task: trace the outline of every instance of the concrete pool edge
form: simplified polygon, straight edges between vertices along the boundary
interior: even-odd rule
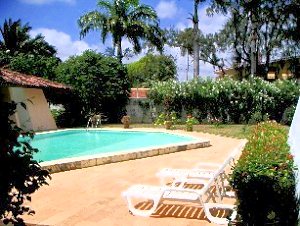
[[[47,170],[51,173],[55,173],[72,170],[79,169],[101,165],[125,161],[138,159],[150,157],[182,151],[193,149],[202,148],[210,146],[210,140],[194,137],[196,140],[188,142],[184,142],[172,145],[167,145],[149,148],[146,148],[129,151],[124,151],[116,152],[113,154],[100,154],[80,157],[72,158],[61,159],[61,160],[48,161],[40,163],[43,169]],[[175,133],[170,131],[154,130],[147,130],[154,132],[161,132],[179,135],[184,136],[190,136],[190,134]],[[145,130],[138,130],[130,130],[133,131],[146,131]],[[104,129],[107,130],[107,128]]]

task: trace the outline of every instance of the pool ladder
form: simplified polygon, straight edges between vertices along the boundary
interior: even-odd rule
[[[96,114],[92,115],[91,117],[89,117],[86,128],[86,132],[88,129],[89,128],[98,128],[100,125],[101,127],[102,121],[107,121],[107,118],[102,114]]]

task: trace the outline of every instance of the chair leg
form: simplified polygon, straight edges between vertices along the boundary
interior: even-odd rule
[[[226,218],[212,216],[210,209],[216,209],[214,208],[221,209],[228,209],[233,211],[230,217],[230,220],[234,220],[236,218],[237,214],[236,210],[234,208],[236,207],[233,205],[226,204],[212,203],[204,203],[203,205],[204,211],[206,215],[207,218],[213,223],[223,225],[227,225],[229,222],[230,221]]]
[[[126,199],[128,204],[129,212],[130,214],[144,217],[148,217],[152,215],[156,210],[157,208],[160,203],[160,199],[154,200],[153,201],[153,206],[148,210],[140,210],[136,208],[135,207],[133,203],[132,202],[131,198],[127,196]]]

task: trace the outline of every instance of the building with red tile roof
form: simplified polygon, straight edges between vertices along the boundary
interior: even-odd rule
[[[65,89],[71,89],[71,87],[57,82],[51,81],[47,79],[39,77],[33,75],[29,75],[22,73],[1,68],[0,71],[0,83],[2,87],[5,86],[10,86],[38,88],[44,88]]]
[[[40,131],[57,129],[57,127],[44,94],[43,89],[50,89],[52,93],[60,90],[67,91],[72,89],[71,87],[57,82],[51,81],[47,79],[10,70],[1,68],[0,71],[0,93],[4,100],[8,102],[13,101],[17,103],[23,103],[26,105],[26,109],[19,105],[17,107],[16,112],[12,117],[18,127],[19,127],[26,131],[31,130],[36,131]]]

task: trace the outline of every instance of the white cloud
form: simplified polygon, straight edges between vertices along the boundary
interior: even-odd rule
[[[156,9],[156,11],[158,15],[161,19],[168,19],[172,18],[178,13],[178,9],[176,4],[175,1],[169,1],[161,0],[157,6]]]
[[[29,4],[41,5],[45,4],[49,4],[55,2],[61,2],[71,4],[75,4],[76,2],[76,0],[19,0],[22,2]]]
[[[179,46],[175,48],[173,47],[165,46],[165,54],[169,54],[173,56],[176,60],[177,68],[178,79],[181,81],[186,81],[187,73],[187,55],[183,56],[181,55]],[[213,66],[207,63],[205,64],[201,62],[200,63],[200,77],[214,77],[214,71]],[[189,56],[189,67],[188,78],[189,80],[193,78],[193,60],[192,56]]]
[[[198,13],[199,17],[199,29],[205,34],[214,33],[220,30],[226,22],[227,21],[227,17],[221,14],[215,14],[212,16],[208,16],[206,12],[206,9],[208,8],[201,8]],[[193,26],[193,24],[191,20],[190,19],[187,19],[180,21],[176,24],[175,28],[181,30],[182,30],[189,27],[192,28]]]
[[[72,40],[71,36],[63,32],[52,29],[44,28],[40,28],[38,29],[32,30],[30,33],[31,36],[35,36],[38,34],[42,34],[47,42],[56,47],[58,57],[62,59],[62,60],[66,60],[69,56],[80,54],[84,51],[88,49],[96,50],[100,50],[99,46],[93,45],[89,45],[87,42],[79,40]]]
[[[199,10],[199,27],[204,34],[213,33],[214,33],[220,30],[226,22],[227,21],[227,17],[221,14],[215,14],[212,16],[208,16],[206,13],[206,8],[203,8]]]

